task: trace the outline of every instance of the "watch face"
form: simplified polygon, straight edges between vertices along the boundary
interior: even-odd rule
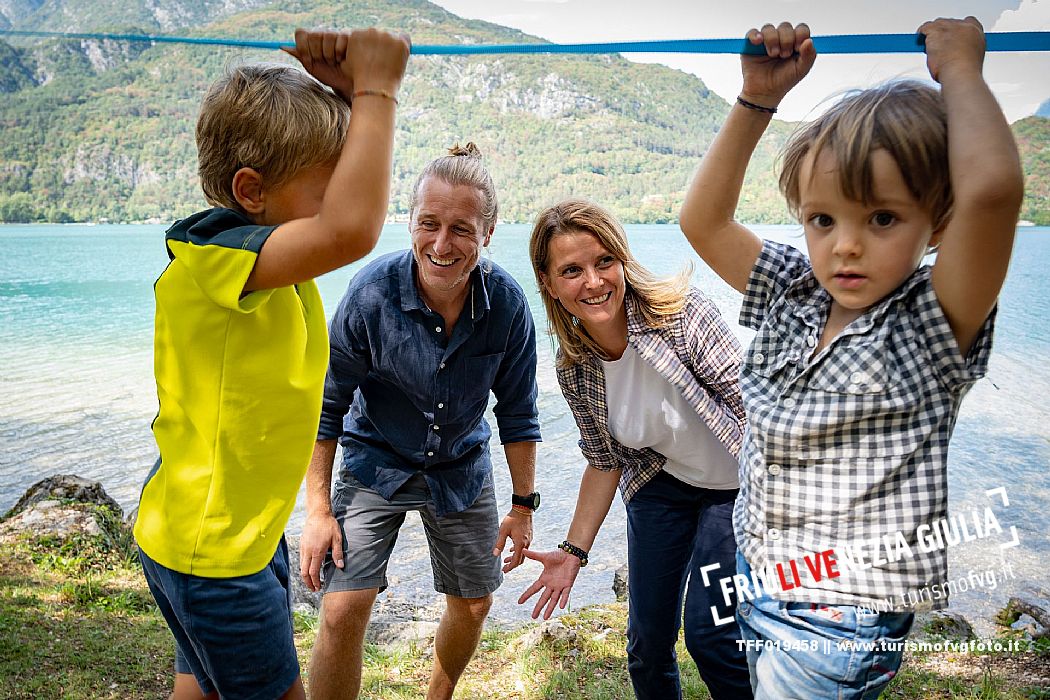
[[[512,503],[516,505],[527,507],[535,511],[539,508],[540,502],[540,495],[537,491],[525,496],[512,495]]]

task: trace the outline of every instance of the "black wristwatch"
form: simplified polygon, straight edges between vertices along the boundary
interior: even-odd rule
[[[538,510],[541,500],[539,492],[534,492],[526,496],[520,496],[516,494],[512,494],[512,505],[525,507],[533,511]]]

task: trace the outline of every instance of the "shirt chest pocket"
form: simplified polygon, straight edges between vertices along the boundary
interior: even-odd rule
[[[790,365],[798,364],[802,351],[790,341],[790,329],[776,329],[764,328],[754,339],[742,363],[746,373],[754,373],[766,380],[786,381],[787,377],[777,377]]]
[[[894,396],[901,392],[901,375],[896,362],[877,344],[858,343],[847,347],[836,348],[813,369],[806,380],[806,390],[836,395],[863,397]]]
[[[373,350],[374,370],[382,380],[406,389],[406,394],[416,390],[422,393],[431,392],[436,372],[436,368],[441,356],[442,349],[435,344],[424,344],[407,329],[395,327],[383,328],[383,341],[379,348]]]
[[[503,359],[503,352],[465,358],[463,366],[464,376],[461,378],[464,386],[473,386],[478,388],[478,392],[487,399],[488,394],[494,384]]]
[[[921,445],[923,432],[914,429],[916,395],[907,387],[898,363],[883,345],[864,338],[865,344],[834,348],[802,380],[810,411],[791,430],[791,454],[805,463],[866,459],[891,460],[911,454]]]

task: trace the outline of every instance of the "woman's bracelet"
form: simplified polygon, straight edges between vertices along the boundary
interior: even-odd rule
[[[381,90],[372,90],[364,89],[353,92],[351,96],[352,100],[362,96],[373,96],[385,98],[393,101],[395,105],[399,105],[398,99],[391,93]]]
[[[756,104],[746,100],[739,96],[738,96],[736,101],[738,103],[746,108],[756,111],[769,114],[774,114],[778,111],[776,107],[768,107]]]
[[[557,546],[560,549],[569,554],[577,557],[580,561],[581,568],[586,566],[588,562],[588,552],[572,544],[567,539]]]

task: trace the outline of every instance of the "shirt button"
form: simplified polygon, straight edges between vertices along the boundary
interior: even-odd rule
[[[434,328],[437,333],[441,333],[442,331],[442,327],[438,326]]]
[[[432,451],[428,451],[427,454],[427,456],[431,457],[434,456],[434,452]]]
[[[438,409],[442,409],[444,407],[444,403],[438,403],[437,406]]]
[[[816,343],[816,339],[812,336],[808,336],[806,340],[806,344],[810,347],[815,347]]]
[[[850,379],[851,383],[858,384],[864,384],[868,382],[868,377],[866,373],[860,371],[856,371],[850,375]]]
[[[768,467],[768,473],[772,476],[776,476],[780,474],[781,470],[781,466],[778,464],[770,464]]]
[[[793,408],[796,404],[796,400],[790,397],[788,397],[783,400],[783,406],[787,408]]]
[[[757,364],[761,364],[764,362],[765,358],[764,354],[760,353],[755,353],[753,357],[753,361]]]
[[[444,369],[445,367],[445,363],[443,362],[442,361],[439,365],[439,369]]]
[[[781,535],[780,531],[774,528],[770,528],[767,533],[770,540],[779,540]]]
[[[438,431],[439,430],[439,426],[438,425],[434,425],[433,428],[434,431]]]

